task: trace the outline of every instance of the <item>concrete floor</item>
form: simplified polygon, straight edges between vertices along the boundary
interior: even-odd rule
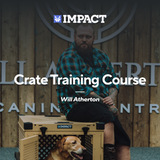
[[[160,160],[160,146],[159,148],[157,147],[158,148],[142,147],[131,147],[131,160]],[[0,160],[15,160],[14,156],[14,152],[18,152],[18,148],[0,148]]]

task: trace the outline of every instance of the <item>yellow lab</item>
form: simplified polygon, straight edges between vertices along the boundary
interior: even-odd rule
[[[81,145],[81,143],[80,139],[74,136],[66,136],[68,137],[63,137],[62,139],[58,141],[56,146],[55,148],[51,150],[50,154],[46,158],[45,160],[83,160],[83,155],[86,150],[86,148]]]

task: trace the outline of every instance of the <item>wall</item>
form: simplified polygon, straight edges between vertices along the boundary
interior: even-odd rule
[[[127,72],[127,65],[124,63],[131,62],[140,64],[142,70],[139,76],[147,79],[146,86],[121,86],[117,101],[117,105],[119,109],[122,102],[126,107],[129,103],[131,107],[130,113],[125,112],[119,115],[119,118],[123,126],[127,132],[131,140],[132,146],[137,147],[160,147],[160,127],[159,123],[160,115],[154,112],[149,114],[149,104],[160,104],[159,91],[160,93],[160,68],[156,66],[155,73],[155,79],[156,87],[151,87],[147,85],[150,83],[150,67],[143,68],[143,63],[160,63],[160,7],[156,3],[146,2],[144,3],[139,3],[136,12],[128,25],[122,32],[112,39],[102,43],[94,45],[95,47],[103,50],[110,58],[111,62],[122,62],[122,68],[119,66],[114,67],[116,72],[121,71],[121,76],[126,78]],[[2,1],[0,5],[0,59],[3,61],[9,61],[6,64],[6,81],[12,81],[15,75],[19,73],[19,65],[17,61],[27,61],[24,65],[24,75],[29,77],[38,75],[43,78],[47,73],[52,61],[56,64],[60,55],[70,44],[70,43],[60,38],[51,32],[42,21],[37,12],[33,1],[21,2],[23,1]],[[14,111],[7,113],[13,102],[17,105],[21,114],[58,114],[56,111],[50,113],[50,104],[53,103],[58,106],[55,88],[50,79],[48,86],[41,86],[37,85],[33,86],[4,85],[0,85],[0,100],[4,105],[4,111],[0,113],[0,147],[18,147],[18,113]],[[53,24],[53,19],[49,14],[43,2],[39,1],[38,3],[43,14],[50,25],[64,35],[69,36],[68,32],[57,24]],[[112,27],[106,31],[103,32],[103,37],[109,35],[118,29],[126,20],[132,9],[133,5],[129,3],[125,12],[118,22]],[[100,12],[104,14],[110,8],[111,4],[106,1],[104,2],[93,2],[94,12],[100,14]],[[118,3],[118,4],[112,13],[107,19],[106,24],[100,24],[94,25],[95,30],[113,21],[121,10],[123,6],[122,3]],[[35,113],[29,111],[25,113],[24,106],[27,102],[31,107],[34,102],[36,106]],[[53,2],[49,2],[52,9],[56,14],[61,14],[57,7]],[[134,106],[139,103],[146,104],[142,109],[142,113],[138,113],[138,107]],[[64,4],[61,6],[70,14],[74,13],[74,11]],[[90,6],[76,3],[76,6],[87,10]],[[41,111],[41,103],[44,103],[45,108],[43,113]],[[136,72],[136,68],[132,67],[132,72]],[[74,27],[73,23],[68,25]],[[2,67],[0,64],[0,70]],[[1,79],[2,74],[0,74]]]

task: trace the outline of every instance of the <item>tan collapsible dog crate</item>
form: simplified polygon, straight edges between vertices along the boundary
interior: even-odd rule
[[[56,141],[57,141],[66,135],[74,135],[81,139],[82,143],[82,145],[86,147],[88,153],[92,156],[90,156],[92,160],[103,160],[103,152],[104,130],[104,123],[98,122],[75,122],[66,120],[66,116],[42,116],[36,115],[32,116],[22,115],[20,116],[19,117],[19,144],[20,160],[44,160],[47,155],[49,154],[51,148],[52,149],[56,145]],[[18,158],[15,159],[18,160]]]

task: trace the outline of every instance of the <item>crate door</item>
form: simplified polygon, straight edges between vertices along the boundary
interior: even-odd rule
[[[20,160],[38,160],[38,145],[39,141],[38,139],[38,135],[36,135],[26,138],[20,140]]]

